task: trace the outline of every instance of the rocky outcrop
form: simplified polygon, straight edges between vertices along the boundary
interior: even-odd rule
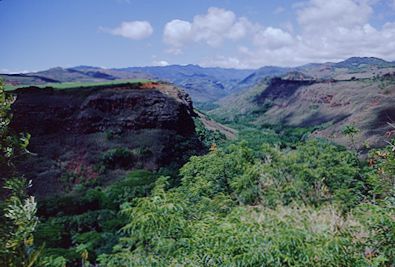
[[[38,194],[49,194],[59,192],[65,187],[72,187],[74,183],[81,183],[88,179],[98,179],[108,182],[122,175],[130,169],[143,168],[153,170],[175,163],[181,164],[192,154],[199,153],[201,146],[195,135],[195,128],[193,120],[194,113],[190,96],[172,85],[164,83],[131,84],[62,90],[32,87],[19,89],[15,92],[17,97],[12,107],[13,117],[11,128],[16,132],[26,132],[31,134],[29,149],[32,154],[17,164],[18,170],[28,178],[32,179]],[[118,161],[119,154],[127,164],[120,165],[114,162],[106,166],[103,157],[115,155],[112,160]]]
[[[172,130],[184,136],[194,134],[194,126],[192,118],[193,110],[189,96],[170,85],[160,84],[156,87],[148,88],[135,84],[128,84],[122,86],[61,90],[55,90],[51,88],[42,89],[35,87],[23,88],[16,91],[17,99],[13,106],[13,128],[19,132],[28,132],[34,136],[54,134],[84,134],[107,131],[113,131],[121,133],[143,129],[165,129]]]
[[[309,80],[285,79],[277,77],[272,79],[271,79],[266,89],[260,94],[256,96],[254,100],[259,104],[261,104],[269,100],[271,101],[282,100],[289,100],[298,90],[300,87],[310,85],[315,81]]]

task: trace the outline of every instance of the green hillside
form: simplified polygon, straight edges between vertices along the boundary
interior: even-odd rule
[[[350,150],[322,139],[309,138],[314,128],[274,126],[259,129],[250,122],[258,117],[247,116],[244,120],[232,122],[239,130],[237,139],[229,140],[215,130],[206,130],[205,125],[234,132],[213,122],[195,119],[196,131],[208,150],[206,155],[191,156],[181,168],[169,165],[156,170],[146,170],[131,168],[128,160],[134,160],[137,152],[119,148],[106,152],[96,170],[121,167],[127,170],[110,182],[101,182],[99,178],[92,180],[92,170],[77,167],[78,176],[65,175],[62,179],[70,185],[62,194],[33,198],[28,194],[29,183],[21,178],[8,179],[4,184],[0,233],[0,262],[2,266],[119,266],[392,266],[395,259],[394,185],[395,167],[394,140],[382,138],[389,143],[386,147],[370,150],[364,159],[360,158],[356,150]],[[9,110],[12,100],[0,90],[3,105],[0,114],[7,123],[1,124],[1,169],[10,174],[15,173],[14,164],[27,153],[29,135],[16,136],[9,127]],[[113,134],[104,142],[119,142],[121,137]],[[344,136],[352,140],[354,131],[344,131]]]

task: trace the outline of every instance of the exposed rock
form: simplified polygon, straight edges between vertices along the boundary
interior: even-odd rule
[[[322,137],[343,145],[350,146],[350,140],[341,132],[346,125],[352,125],[361,130],[354,139],[361,150],[367,147],[379,147],[385,145],[391,130],[387,123],[395,121],[395,110],[393,106],[395,99],[395,83],[390,72],[384,75],[371,78],[357,78],[345,80],[323,80],[319,79],[309,80],[301,75],[292,74],[292,80],[277,77],[270,80],[265,80],[241,94],[230,97],[220,102],[220,108],[210,111],[210,114],[225,118],[235,119],[239,116],[245,116],[250,118],[252,123],[259,125],[280,125],[302,127],[315,127],[319,128],[311,135],[315,137]]]
[[[82,183],[84,179],[101,179],[108,182],[132,168],[143,168],[153,170],[177,162],[181,165],[192,153],[199,153],[201,146],[195,135],[195,126],[192,118],[194,114],[191,100],[188,95],[169,84],[160,83],[132,84],[61,90],[32,87],[16,90],[17,99],[12,108],[13,114],[12,128],[17,132],[27,132],[32,135],[29,148],[33,154],[16,165],[20,172],[32,180],[39,194],[49,194],[59,192],[69,183]],[[103,164],[102,159],[105,154],[123,147],[131,156],[130,163],[122,165],[129,167],[121,170],[114,167],[103,171]],[[74,177],[71,181],[65,181],[65,176]]]

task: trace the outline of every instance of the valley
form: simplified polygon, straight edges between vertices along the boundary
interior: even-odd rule
[[[225,1],[135,0],[0,0],[0,267],[395,267],[395,0],[337,0]]]
[[[1,90],[2,139],[0,168],[4,187],[2,191],[5,228],[1,228],[0,241],[13,242],[17,245],[0,253],[0,262],[12,267],[31,262],[40,267],[92,266],[392,266],[394,258],[394,178],[395,64],[376,58],[351,58],[337,63],[310,64],[298,67],[265,67],[255,70],[244,70],[200,67],[196,65],[110,69],[83,66],[72,68],[58,68],[27,74],[1,74],[6,90]]]

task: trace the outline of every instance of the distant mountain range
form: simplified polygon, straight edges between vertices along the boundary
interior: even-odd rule
[[[57,67],[42,71],[23,74],[0,74],[0,78],[3,78],[8,85],[15,87],[30,85],[44,85],[48,83],[59,83],[72,82],[76,83],[95,82],[132,79],[152,79],[169,81],[179,86],[191,95],[192,99],[197,103],[206,102],[214,102],[225,97],[242,91],[258,83],[263,79],[283,75],[287,73],[297,71],[310,76],[314,79],[335,79],[340,80],[344,79],[368,77],[379,74],[382,70],[395,67],[395,62],[389,62],[378,58],[368,57],[353,57],[337,63],[314,63],[292,68],[271,66],[266,66],[256,70],[245,69],[208,68],[195,65],[177,65],[150,67],[135,67],[112,69],[107,69],[90,66],[80,66],[69,68],[63,68]]]
[[[119,69],[106,69],[89,66],[79,66],[71,68],[62,68],[58,67],[43,71],[23,74],[0,74],[7,84],[16,86],[33,85],[42,85],[48,83],[81,82],[98,82],[125,79],[148,79],[163,80],[171,82],[185,89],[192,97],[197,102],[205,102],[217,100],[233,92],[240,81],[253,72],[253,70],[225,69],[221,68],[205,68],[195,65],[188,65],[184,66],[176,65],[171,66],[157,67],[134,67]]]

